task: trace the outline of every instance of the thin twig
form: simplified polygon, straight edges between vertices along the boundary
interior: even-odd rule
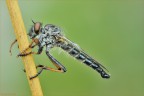
[[[13,25],[17,41],[18,41],[19,49],[21,53],[25,48],[27,48],[29,44],[28,39],[26,33],[26,31],[23,21],[20,10],[18,5],[18,1],[16,0],[6,0],[7,5],[10,15],[12,21],[12,25]],[[42,90],[40,84],[38,77],[35,78],[31,80],[30,79],[29,80],[30,76],[34,76],[37,72],[36,69],[32,55],[28,55],[30,56],[22,57],[23,62],[25,66],[26,73],[29,84],[32,94],[32,96],[43,96]],[[28,50],[29,51],[32,49]]]

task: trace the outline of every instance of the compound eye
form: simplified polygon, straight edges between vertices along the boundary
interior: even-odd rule
[[[34,24],[34,32],[37,34],[39,34],[39,32],[41,28],[41,24],[42,23],[38,22]]]

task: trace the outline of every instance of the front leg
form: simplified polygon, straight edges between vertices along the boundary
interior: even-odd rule
[[[25,53],[30,47],[31,49],[34,42],[33,39],[29,46],[20,53],[20,54]]]
[[[26,53],[16,55],[19,57],[20,55],[21,57],[26,56],[32,54],[37,54],[38,55],[42,53],[43,49],[43,47],[39,47],[38,52],[31,52],[33,51]]]
[[[38,54],[34,52],[25,53],[28,49],[33,48],[38,45],[39,41],[38,39],[32,39],[32,41],[28,47],[20,53],[17,55],[17,57],[22,56],[26,56],[30,54]],[[35,45],[32,44],[35,43]]]
[[[17,39],[15,39],[11,44],[9,51],[12,56],[12,52],[11,51],[13,46],[17,41]]]

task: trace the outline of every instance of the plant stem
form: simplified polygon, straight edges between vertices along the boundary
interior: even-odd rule
[[[18,5],[18,0],[6,0],[7,5],[10,15],[13,27],[14,27],[14,31],[16,36],[16,38],[18,42],[20,52],[21,52],[26,48],[30,45],[29,44],[27,36],[26,31],[23,20],[21,14],[20,9]],[[32,96],[43,96],[42,90],[40,85],[39,78],[37,77],[31,80],[29,79],[31,75],[32,76],[33,76],[37,73],[36,69],[32,55],[28,55],[30,56],[22,57],[23,62],[25,66],[26,73],[29,84],[32,94]],[[28,51],[32,51],[30,50],[32,49],[28,50]]]

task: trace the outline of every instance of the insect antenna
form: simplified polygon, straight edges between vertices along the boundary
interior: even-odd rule
[[[32,20],[32,21],[34,24],[36,23]]]

